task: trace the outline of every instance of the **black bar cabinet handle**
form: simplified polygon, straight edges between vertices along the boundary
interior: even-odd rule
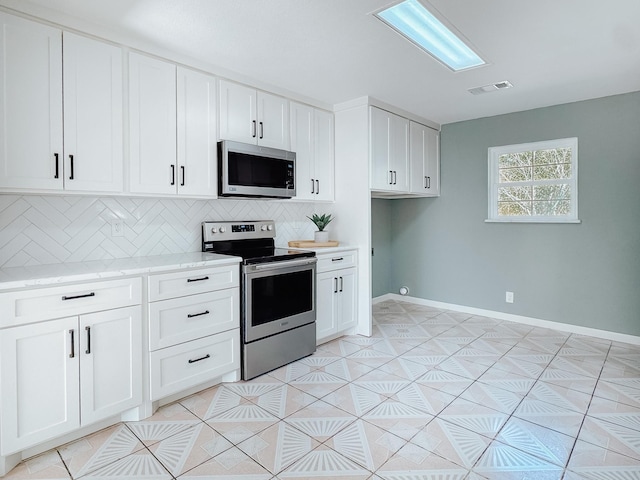
[[[260,134],[259,138],[262,139],[264,138],[264,126],[263,122],[259,122],[260,128]]]
[[[195,359],[189,359],[188,362],[190,364],[194,363],[210,358],[210,354],[206,354],[205,356]]]
[[[343,257],[339,257],[337,258],[332,258],[332,262],[341,261],[345,259]]]
[[[343,277],[340,277],[340,287],[339,291],[342,292],[343,292]]]
[[[96,295],[95,292],[91,292],[91,293],[81,295],[71,296],[62,296],[62,300],[64,301],[90,297],[94,297]]]
[[[315,181],[316,183],[316,194],[319,194],[320,193],[319,184],[319,180],[316,179]]]
[[[74,358],[75,356],[75,350],[74,343],[75,345],[74,338],[74,330],[72,329],[67,332],[70,334],[71,346],[71,351],[69,355],[69,358]]]
[[[314,194],[315,192],[315,188],[314,179],[311,179],[311,193]]]
[[[74,155],[69,155],[70,163],[70,174],[69,179],[72,180],[74,179]]]
[[[389,172],[390,176],[389,174],[389,184],[392,185],[393,183],[393,172],[391,169]]]
[[[427,179],[427,186],[428,184],[427,188],[430,188],[430,176],[428,176]]]
[[[175,185],[175,166],[173,163],[171,166],[171,183],[170,183],[172,186]]]
[[[54,178],[57,179],[59,178],[59,155],[58,153],[54,153],[55,163],[55,173]]]
[[[187,282],[194,282],[207,280],[210,278],[207,276],[203,277],[194,279],[187,279]]]
[[[90,326],[86,326],[85,329],[87,333],[87,348],[85,351],[86,354],[91,354],[91,328]]]
[[[252,123],[252,137],[255,138],[257,134],[257,125],[255,120],[253,120]]]
[[[427,178],[429,177],[425,176],[424,179],[424,187],[425,189],[429,188],[428,186],[428,182],[427,184],[428,181]]]
[[[334,293],[337,293],[338,291],[338,281],[337,277],[334,277]]]
[[[187,318],[192,318],[200,316],[209,314],[211,312],[208,310],[205,311],[200,313],[194,314],[187,314]]]
[[[181,166],[181,174],[182,178],[181,182],[181,186],[184,186],[185,184],[185,167],[183,166]]]

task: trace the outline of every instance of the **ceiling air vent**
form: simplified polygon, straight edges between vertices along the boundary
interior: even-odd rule
[[[478,95],[504,89],[512,88],[514,86],[508,81],[502,81],[496,83],[472,88],[467,91],[474,95]]]

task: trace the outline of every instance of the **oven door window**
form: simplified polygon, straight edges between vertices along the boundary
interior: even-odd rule
[[[265,276],[251,279],[251,326],[254,327],[313,310],[313,269],[307,269],[302,271]]]

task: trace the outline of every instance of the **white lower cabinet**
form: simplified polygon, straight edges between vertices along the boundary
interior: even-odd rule
[[[2,400],[0,436],[0,455],[9,455],[137,406],[142,402],[141,362],[142,358],[141,327],[141,306],[128,307],[9,328],[0,331],[0,391]]]
[[[237,264],[223,266],[184,270],[149,276],[149,358],[150,400],[155,401],[235,372],[239,379],[240,359],[240,341],[239,322],[240,308],[239,285],[239,268]]]
[[[317,345],[329,340],[355,326],[357,321],[356,309],[357,299],[357,268],[355,264],[355,251],[330,255],[318,255],[317,292],[317,312],[316,329]]]

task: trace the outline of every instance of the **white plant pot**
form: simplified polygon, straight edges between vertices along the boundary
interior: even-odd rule
[[[314,234],[314,241],[317,243],[323,243],[328,242],[329,238],[329,232],[325,231],[315,231]]]

